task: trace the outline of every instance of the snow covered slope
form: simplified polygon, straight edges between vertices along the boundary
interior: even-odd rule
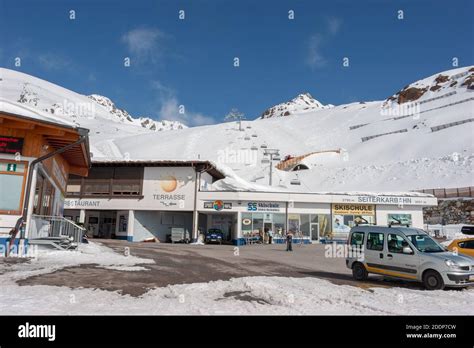
[[[74,124],[90,129],[92,139],[97,138],[103,140],[113,139],[121,136],[151,133],[153,131],[181,129],[187,127],[180,123],[173,121],[155,121],[148,118],[134,118],[126,111],[117,107],[109,98],[94,94],[85,96],[38,78],[12,70],[0,68],[0,99],[12,103],[31,109],[35,109],[41,112]]]
[[[298,94],[300,95],[287,102],[276,105],[264,111],[260,117],[262,119],[276,117],[289,116],[295,114],[299,114],[318,110],[323,109],[328,109],[334,106],[330,104],[324,105],[317,100],[312,97],[309,93]]]
[[[384,101],[362,102],[336,106],[324,106],[307,95],[296,98],[282,109],[276,105],[271,116],[243,122],[243,132],[234,122],[200,127],[178,129],[172,132],[151,132],[145,119],[134,119],[123,110],[119,110],[105,97],[95,96],[87,97],[31,76],[5,69],[0,69],[0,99],[7,99],[16,104],[31,107],[58,117],[62,115],[68,120],[91,130],[91,142],[95,160],[109,160],[204,159],[216,162],[229,174],[229,178],[216,183],[213,189],[313,191],[404,191],[428,188],[440,188],[474,186],[474,92],[473,87],[474,67],[470,66],[439,73],[406,86]],[[338,151],[312,155],[304,159],[304,163],[309,169],[296,172],[273,169],[273,187],[268,187],[269,175],[269,160],[264,154],[264,147],[279,149],[282,158],[288,155],[297,156],[313,152],[332,150]],[[284,115],[288,110],[292,117],[274,117]]]
[[[197,158],[213,160],[231,169],[237,176],[216,183],[214,189],[251,189],[253,184],[257,190],[268,184],[269,165],[263,153],[264,147],[279,149],[282,157],[289,155],[300,155],[315,151],[334,150],[339,149],[341,153],[328,153],[307,157],[304,162],[310,169],[296,172],[273,170],[273,189],[296,191],[404,191],[427,188],[474,186],[474,121],[474,95],[471,82],[466,83],[473,75],[473,66],[442,72],[441,76],[448,76],[448,81],[439,83],[438,74],[409,85],[421,88],[430,87],[418,98],[420,103],[410,103],[394,100],[353,103],[294,114],[290,117],[275,117],[243,122],[244,132],[239,131],[236,123],[229,123],[193,128],[158,135],[152,134],[141,137],[126,137],[115,143],[119,152],[127,152],[131,158],[145,159],[150,158],[176,159]],[[439,84],[442,88],[430,88]]]

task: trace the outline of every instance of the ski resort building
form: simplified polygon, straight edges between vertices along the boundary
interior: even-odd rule
[[[4,102],[0,102],[0,245],[3,249],[6,244],[10,243],[12,234],[17,247],[20,243],[38,238],[41,234],[52,235],[59,230],[53,229],[60,226],[64,230],[68,229],[72,234],[77,226],[62,217],[68,177],[73,174],[80,177],[88,175],[90,164],[90,155],[88,139],[88,131],[53,117],[39,114],[28,109]]]
[[[94,163],[88,177],[70,176],[68,184],[64,215],[79,224],[83,224],[89,235],[98,238],[114,238],[137,242],[154,239],[164,242],[170,242],[173,229],[181,229],[193,240],[210,229],[222,230],[224,242],[238,245],[249,244],[265,236],[267,231],[272,231],[274,243],[283,242],[287,231],[294,233],[296,242],[317,243],[337,239],[344,240],[350,228],[356,224],[400,224],[423,228],[423,206],[436,206],[437,200],[433,196],[420,193],[393,194],[309,193],[242,191],[214,191],[209,188],[212,183],[226,176],[212,163],[205,161],[104,161]]]

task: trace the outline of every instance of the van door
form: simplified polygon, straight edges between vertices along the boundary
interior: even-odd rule
[[[403,248],[408,247],[411,249],[405,237],[397,233],[389,233],[387,236],[386,268],[394,276],[414,280],[418,279],[419,262],[419,258],[412,249],[412,254],[403,253]]]
[[[368,232],[366,239],[364,256],[365,260],[365,264],[368,272],[379,273],[384,270],[385,257],[384,253],[385,243],[385,234],[382,232],[373,231],[375,232]]]

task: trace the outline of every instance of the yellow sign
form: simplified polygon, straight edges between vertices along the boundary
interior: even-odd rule
[[[332,204],[332,213],[335,215],[375,215],[375,205],[365,204]]]

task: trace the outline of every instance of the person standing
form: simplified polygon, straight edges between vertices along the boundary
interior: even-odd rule
[[[288,232],[286,238],[287,247],[286,251],[293,251],[292,248],[292,242],[293,236],[291,232]]]
[[[268,238],[269,244],[272,244],[273,233],[271,229],[268,231]]]

